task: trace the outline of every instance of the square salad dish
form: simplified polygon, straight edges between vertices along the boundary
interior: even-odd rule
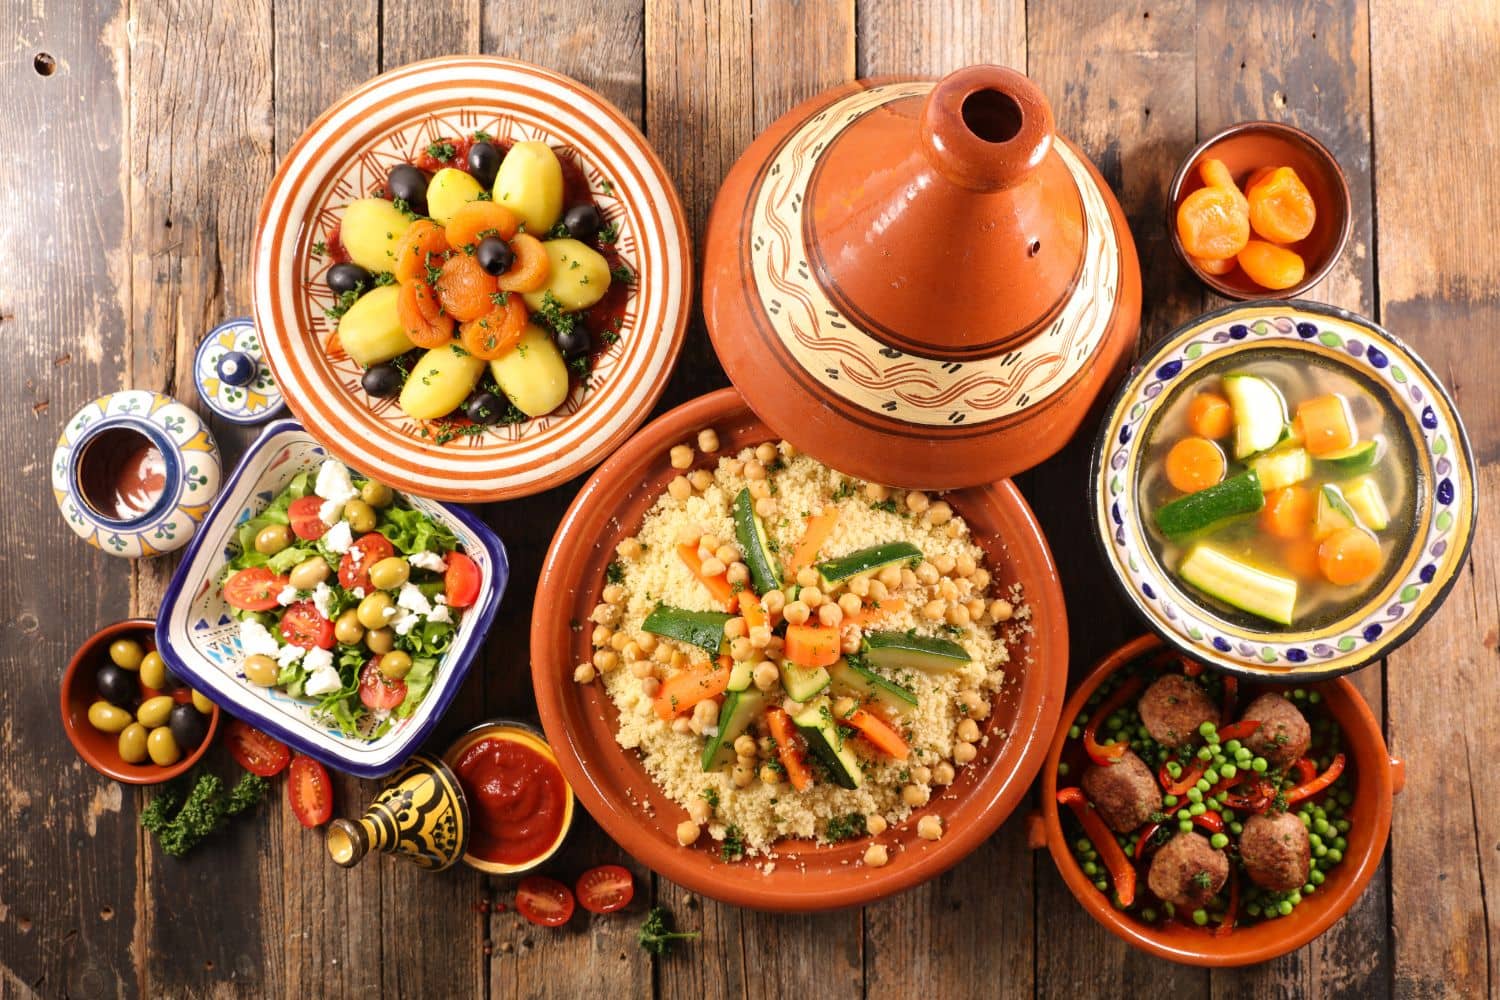
[[[273,421],[250,447],[215,504],[168,587],[157,621],[157,644],[172,672],[231,713],[332,767],[362,777],[378,777],[398,767],[422,743],[456,694],[495,615],[508,579],[507,553],[498,537],[472,514],[440,502],[401,494],[338,461],[294,420]]]

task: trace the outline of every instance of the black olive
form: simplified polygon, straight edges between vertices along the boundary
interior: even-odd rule
[[[479,242],[475,251],[476,258],[481,267],[490,275],[499,276],[508,271],[514,264],[515,254],[507,242],[499,236],[487,236]]]
[[[386,398],[397,395],[403,387],[404,379],[399,369],[394,365],[387,363],[371,366],[362,376],[361,383],[367,393],[372,396]]]
[[[422,171],[410,164],[400,164],[391,170],[387,185],[392,197],[403,200],[412,211],[425,216],[427,209],[426,202],[428,179]]]
[[[575,324],[570,330],[557,334],[555,338],[556,345],[567,360],[572,360],[578,357],[588,354],[592,347],[591,337],[588,330],[581,324]]]
[[[504,409],[504,403],[499,396],[491,392],[481,391],[470,397],[464,408],[466,416],[475,424],[487,425],[495,423],[500,417]]]
[[[573,238],[583,241],[591,240],[596,236],[603,224],[602,218],[596,206],[591,203],[583,203],[568,209],[563,218],[564,226]]]
[[[206,735],[208,723],[207,718],[189,703],[175,705],[170,712],[168,726],[176,743],[184,755],[189,754],[199,746]]]
[[[491,142],[481,141],[475,143],[470,149],[467,160],[468,172],[486,189],[492,188],[501,162],[501,153]]]
[[[373,288],[373,278],[368,270],[359,265],[351,263],[340,263],[331,267],[327,273],[327,284],[332,291],[340,295],[350,292],[362,293]]]
[[[114,705],[122,707],[132,707],[139,698],[140,694],[137,674],[111,663],[100,666],[96,673],[96,687],[100,697]]]

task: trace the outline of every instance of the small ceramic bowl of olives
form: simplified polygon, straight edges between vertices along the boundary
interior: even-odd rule
[[[106,626],[85,642],[73,655],[63,676],[60,701],[64,729],[80,757],[101,774],[127,784],[152,784],[166,781],[187,771],[201,758],[218,730],[220,711],[215,704],[173,679],[155,648],[153,620],[130,619]]]

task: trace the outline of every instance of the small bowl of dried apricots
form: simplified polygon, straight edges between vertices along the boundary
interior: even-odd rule
[[[1283,123],[1255,121],[1236,124],[1202,142],[1179,166],[1168,190],[1168,226],[1174,248],[1187,267],[1215,292],[1237,301],[1301,296],[1326,275],[1343,252],[1352,228],[1351,200],[1346,178],[1330,150],[1308,133]]]

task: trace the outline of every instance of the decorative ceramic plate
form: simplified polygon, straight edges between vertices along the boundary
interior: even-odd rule
[[[1204,315],[1174,332],[1142,359],[1113,402],[1096,445],[1090,482],[1091,505],[1103,551],[1126,595],[1158,633],[1189,654],[1230,672],[1295,680],[1327,678],[1363,667],[1411,637],[1444,600],[1467,557],[1473,537],[1476,496],[1471,452],[1465,431],[1448,393],[1424,363],[1401,341],[1370,321],[1341,309],[1305,302],[1272,301],[1230,307]],[[1234,355],[1268,348],[1306,352],[1345,369],[1383,396],[1414,447],[1416,501],[1409,546],[1368,599],[1344,617],[1313,629],[1257,630],[1227,619],[1182,588],[1152,552],[1135,487],[1153,418],[1197,370]]]
[[[463,615],[454,642],[438,666],[435,679],[416,712],[373,741],[354,740],[312,714],[313,703],[274,689],[253,686],[244,679],[238,625],[217,584],[225,564],[238,553],[235,530],[272,500],[298,472],[316,469],[330,454],[292,419],[271,422],[246,452],[170,582],[158,613],[156,643],[172,673],[233,714],[333,768],[365,778],[388,774],[421,745],[457,693],[493,619],[508,581],[508,562],[503,544],[488,527],[464,509],[412,496],[404,497],[413,507],[450,528],[481,571],[483,583],[478,599]]]
[[[1031,614],[1030,627],[1011,649],[1012,682],[1004,685],[983,728],[978,757],[920,811],[942,817],[945,833],[937,842],[917,837],[915,816],[879,837],[890,849],[890,864],[876,868],[857,863],[869,845],[868,837],[828,846],[789,838],[777,842],[775,866],[725,862],[706,836],[695,848],[679,847],[675,831],[686,812],[651,779],[638,753],[616,742],[618,710],[600,684],[576,684],[572,670],[592,654],[590,632],[571,623],[586,621],[600,596],[617,542],[635,531],[646,511],[678,472],[668,463],[668,448],[710,425],[718,431],[721,455],[776,437],[734,389],[726,389],[694,399],[652,422],[595,472],[567,512],[548,553],[539,584],[531,632],[532,672],[540,717],[564,775],[591,816],[633,856],[672,881],[724,902],[770,910],[805,911],[860,905],[926,881],[960,861],[989,837],[1022,801],[1057,726],[1067,675],[1067,615],[1050,550],[1024,499],[1009,481],[952,492],[943,496],[968,523],[1001,593],[1020,583]]]
[[[294,414],[342,460],[379,473],[394,488],[449,500],[484,501],[530,495],[574,477],[611,453],[644,419],[667,382],[684,334],[692,285],[690,245],[680,201],[663,167],[635,126],[603,98],[567,77],[514,60],[466,55],[415,63],[372,79],[329,109],[307,130],[283,162],[262,204],[254,258],[254,306],[270,364]],[[586,388],[579,383],[558,411],[524,423],[494,426],[482,434],[458,436],[440,446],[427,427],[403,414],[394,400],[370,398],[360,386],[361,367],[345,355],[330,356],[321,346],[334,332],[323,310],[335,301],[322,276],[332,260],[314,254],[315,244],[328,243],[345,205],[382,183],[393,165],[415,159],[429,143],[483,130],[501,140],[544,140],[581,169],[595,201],[619,233],[614,249],[637,277],[616,342],[597,357]]]

